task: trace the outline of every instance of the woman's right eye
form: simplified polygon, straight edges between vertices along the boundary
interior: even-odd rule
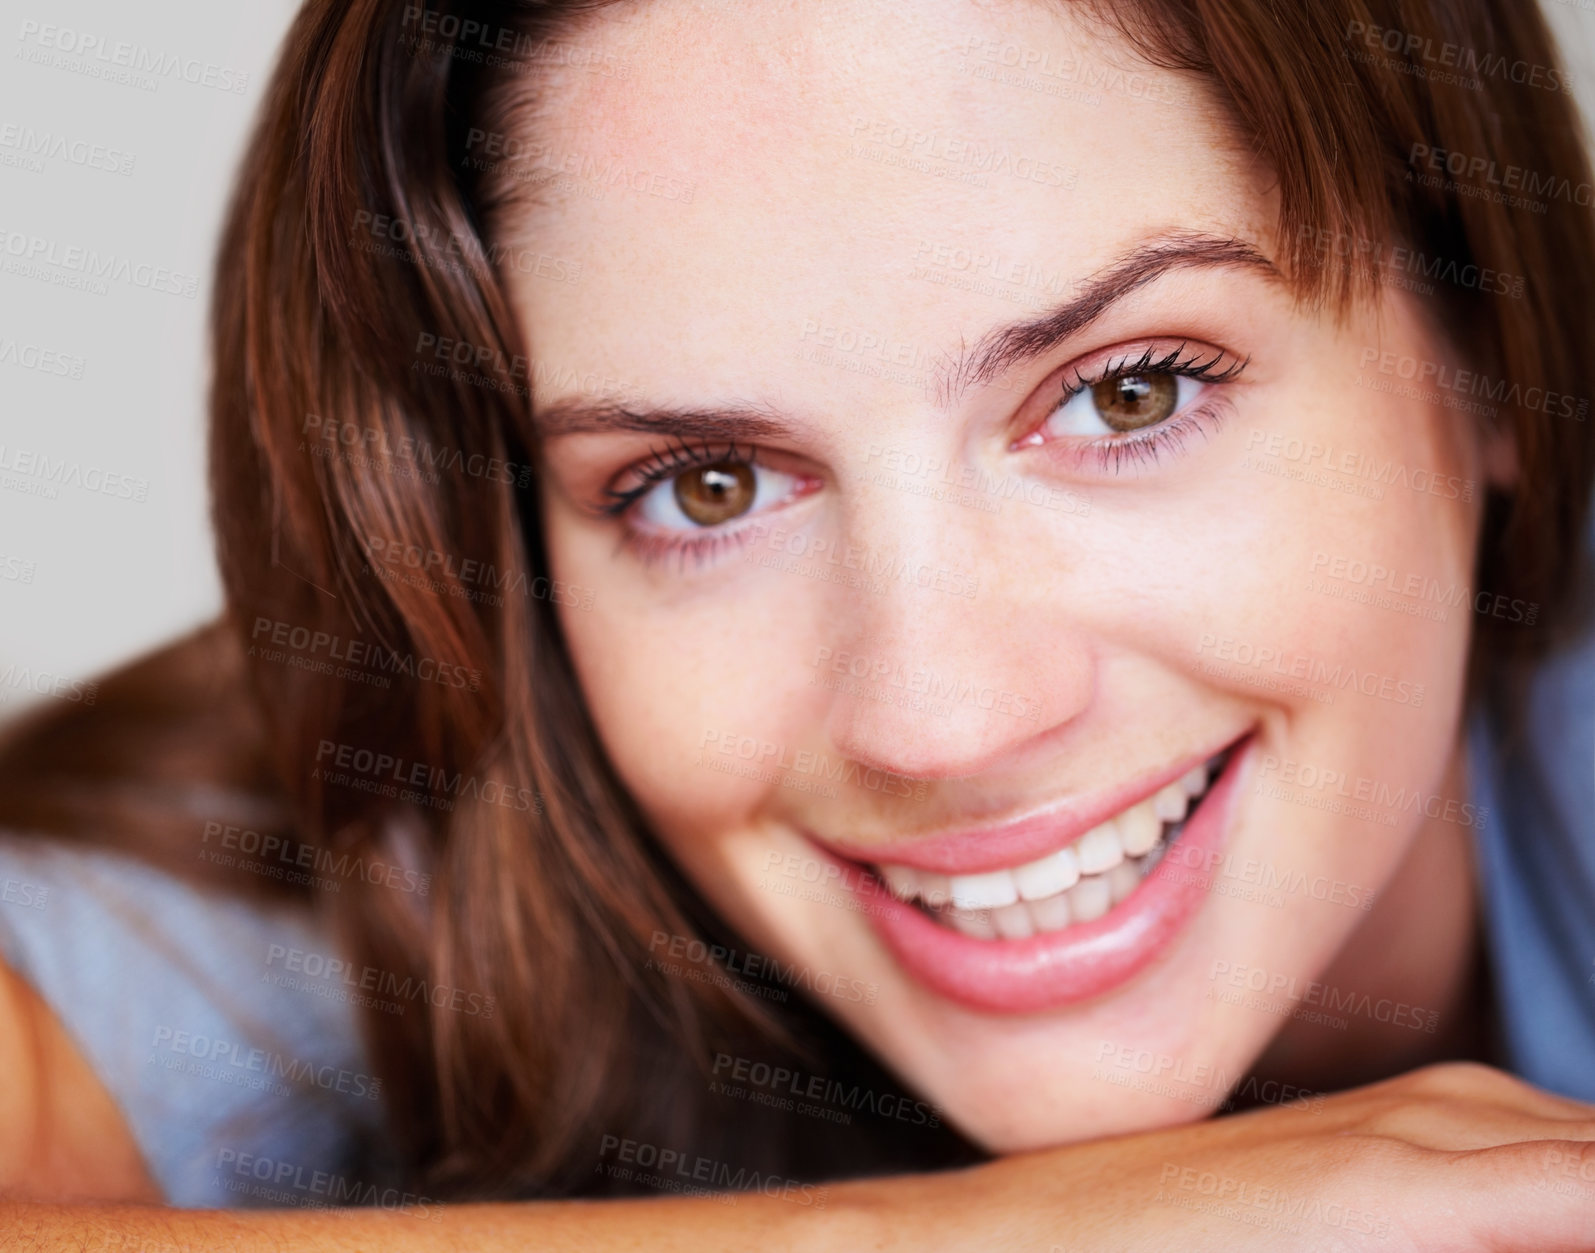
[[[724,460],[687,468],[658,481],[640,495],[635,504],[636,516],[649,527],[663,531],[690,531],[711,528],[777,505],[796,494],[803,480],[798,477],[746,460]]]

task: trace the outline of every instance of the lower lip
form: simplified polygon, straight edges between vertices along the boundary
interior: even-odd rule
[[[1240,777],[1251,756],[1252,739],[1237,746],[1177,840],[1133,893],[1098,920],[1022,940],[977,940],[946,927],[888,893],[872,875],[849,874],[842,876],[898,962],[919,982],[947,998],[977,1010],[1009,1014],[1033,1013],[1074,1004],[1104,994],[1129,980],[1172,945],[1209,891],[1229,824]]]

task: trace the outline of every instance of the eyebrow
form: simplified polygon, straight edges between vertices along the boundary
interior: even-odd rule
[[[932,376],[932,391],[941,407],[948,408],[970,389],[992,381],[1011,368],[1040,357],[1104,316],[1116,303],[1165,274],[1179,269],[1245,268],[1283,285],[1285,276],[1259,249],[1242,239],[1178,230],[1145,241],[1077,285],[1079,294],[1040,316],[999,327],[939,365]],[[708,440],[785,439],[794,434],[794,425],[766,406],[640,408],[615,401],[592,401],[568,396],[534,408],[535,423],[542,438],[581,433],[629,431]]]
[[[1163,234],[1134,248],[1077,285],[1081,294],[1040,316],[993,331],[958,356],[950,366],[937,372],[934,389],[940,405],[947,408],[970,389],[992,381],[1009,369],[1043,355],[1105,315],[1116,303],[1168,272],[1179,269],[1236,268],[1251,270],[1283,285],[1284,274],[1258,248],[1240,239],[1184,231]]]

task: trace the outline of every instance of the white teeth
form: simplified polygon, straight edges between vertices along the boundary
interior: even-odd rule
[[[1126,861],[1113,869],[1106,877],[1112,904],[1117,905],[1129,896],[1139,884],[1142,878],[1142,870],[1132,862]]]
[[[973,875],[956,875],[950,877],[951,900],[956,908],[973,910],[995,908],[1010,905],[1018,900],[1018,891],[1012,874],[1007,869]]]
[[[1016,867],[973,874],[951,875],[897,865],[881,865],[876,868],[893,896],[905,902],[919,901],[949,927],[980,940],[1020,940],[1098,919],[1131,895],[1159,862],[1195,800],[1207,790],[1209,774],[1222,764],[1222,757],[1190,771],[1180,779],[1087,832],[1072,845]]]
[[[1112,905],[1110,888],[1105,877],[1094,876],[1083,879],[1067,893],[1072,923],[1090,922],[1104,915]]]
[[[1102,873],[1123,861],[1125,852],[1115,820],[1111,819],[1088,832],[1078,842],[1077,853],[1081,875],[1092,875]]]
[[[1034,925],[1028,906],[1023,903],[1015,903],[992,911],[992,921],[997,932],[1002,938],[1012,940],[1029,938],[1034,932]]]
[[[1072,847],[1062,849],[1047,856],[1017,868],[1013,873],[1020,898],[1026,901],[1039,901],[1065,891],[1078,881],[1081,873],[1076,852]]]
[[[1181,784],[1177,782],[1166,786],[1153,797],[1152,803],[1157,818],[1163,823],[1178,823],[1185,818],[1190,798]]]
[[[1141,802],[1122,814],[1117,820],[1121,845],[1125,855],[1132,858],[1144,855],[1157,843],[1162,833],[1162,825],[1152,802]]]
[[[893,865],[883,865],[881,869],[888,887],[894,896],[901,900],[910,901],[916,898],[920,893],[920,873],[913,868]]]
[[[937,907],[946,905],[950,899],[950,881],[947,875],[934,872],[918,871],[921,898],[928,906]]]
[[[1061,894],[1027,904],[1037,932],[1053,932],[1062,930],[1069,925],[1070,917],[1068,901],[1066,895]]]

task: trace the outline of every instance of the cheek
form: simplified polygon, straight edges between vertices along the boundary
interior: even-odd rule
[[[673,845],[704,845],[715,831],[750,821],[768,794],[774,764],[805,747],[801,732],[814,689],[804,683],[820,632],[814,597],[801,578],[757,568],[757,546],[718,556],[719,569],[676,573],[668,560],[646,569],[628,554],[616,552],[614,540],[552,517],[547,528],[549,557],[555,576],[595,588],[592,610],[561,609],[561,623],[581,689],[602,743],[624,784],[658,830]],[[690,847],[676,850],[689,861]]]
[[[1197,641],[1199,679],[1266,708],[1269,733],[1257,791],[1257,813],[1283,856],[1342,872],[1344,878],[1372,888],[1394,867],[1419,816],[1395,799],[1439,790],[1457,740],[1472,612],[1472,562],[1478,518],[1475,458],[1456,415],[1343,385],[1319,388],[1320,401],[1268,419],[1231,486],[1231,507],[1253,517],[1251,551],[1231,554],[1238,567],[1223,596],[1205,600],[1210,617]]]
[[[1387,396],[1350,394],[1343,390],[1326,392],[1322,405],[1302,411],[1273,466],[1254,464],[1251,469],[1270,484],[1258,487],[1259,506],[1269,515],[1271,539],[1263,563],[1268,578],[1252,590],[1259,624],[1277,622],[1293,652],[1288,668],[1318,696],[1312,703],[1373,734],[1396,738],[1435,721],[1448,722],[1456,713],[1471,625],[1470,577],[1476,530],[1476,487],[1465,448],[1441,427],[1457,418]]]

